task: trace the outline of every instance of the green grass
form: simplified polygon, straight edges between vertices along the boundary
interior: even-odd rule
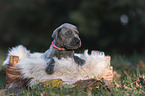
[[[5,72],[5,66],[2,65],[4,60],[5,60],[6,56],[7,55],[4,55],[4,53],[1,49],[0,51],[0,89],[4,89],[5,87],[5,79],[6,81]]]
[[[129,95],[134,96],[140,96],[145,95],[145,89],[142,84],[141,87],[143,88],[138,88],[135,83],[139,76],[143,74],[144,74],[145,70],[145,55],[133,54],[135,55],[130,56],[126,56],[116,55],[112,56],[111,61],[111,67],[112,65],[115,73],[116,71],[116,74],[114,76],[114,80],[113,85],[114,83],[114,87],[111,92],[107,90],[102,88],[97,89],[92,92],[83,90],[84,89],[76,89],[78,90],[70,89],[69,90],[67,89],[55,88],[46,88],[42,87],[31,89],[28,88],[28,89],[24,91],[20,94],[18,96],[22,95],[23,96],[43,96],[91,96],[95,95],[100,96],[109,96],[107,95],[116,96],[125,96]],[[4,89],[5,85],[5,75],[4,73],[0,73],[0,89]],[[0,63],[0,67],[2,71],[3,69],[4,71],[5,67],[2,67],[2,60],[3,62],[5,58],[5,56],[1,54],[0,55],[1,60]],[[11,94],[14,95],[15,93]]]
[[[5,67],[6,66],[2,66],[4,59],[5,61],[6,56],[6,52],[4,52],[4,51],[0,49],[0,70],[4,69]]]

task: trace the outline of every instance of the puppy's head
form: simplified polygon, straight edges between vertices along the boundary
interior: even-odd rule
[[[61,26],[54,30],[53,35],[52,33],[52,38],[56,40],[59,45],[59,46],[63,47],[67,49],[76,49],[80,47],[81,45],[81,41],[79,37],[79,33],[76,27],[77,26],[75,26],[71,24],[65,23],[66,24],[62,24]]]

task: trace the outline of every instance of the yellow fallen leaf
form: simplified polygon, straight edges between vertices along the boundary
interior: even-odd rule
[[[49,81],[45,83],[44,82],[44,87],[47,87],[45,88],[49,87],[53,88],[58,86],[62,86],[62,79],[54,79]]]

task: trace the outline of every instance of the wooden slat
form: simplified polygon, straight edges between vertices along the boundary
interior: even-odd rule
[[[9,88],[10,84],[13,83],[18,82],[16,81],[21,80],[21,77],[20,72],[19,72],[17,67],[13,67],[19,62],[19,57],[17,56],[10,56],[9,64],[10,65],[6,67],[6,88]]]
[[[15,63],[16,65],[19,61],[19,57],[17,56],[10,56],[9,66],[15,66]]]
[[[108,66],[110,66],[111,57],[109,56],[105,56],[106,59],[107,57]]]
[[[113,67],[111,66],[109,66],[103,73],[101,77],[105,78],[104,79],[112,82],[113,80]]]

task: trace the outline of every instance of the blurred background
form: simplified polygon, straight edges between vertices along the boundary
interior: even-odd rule
[[[32,52],[42,52],[46,51],[49,47],[53,39],[51,37],[53,30],[62,24],[67,22],[73,24],[77,26],[80,33],[80,37],[82,41],[82,47],[78,51],[83,51],[84,49],[95,50],[100,50],[105,52],[109,54],[113,53],[126,54],[131,54],[135,52],[139,53],[143,53],[145,48],[145,17],[145,0],[0,0],[0,54],[4,53],[5,55],[9,48],[22,44],[23,45]]]

